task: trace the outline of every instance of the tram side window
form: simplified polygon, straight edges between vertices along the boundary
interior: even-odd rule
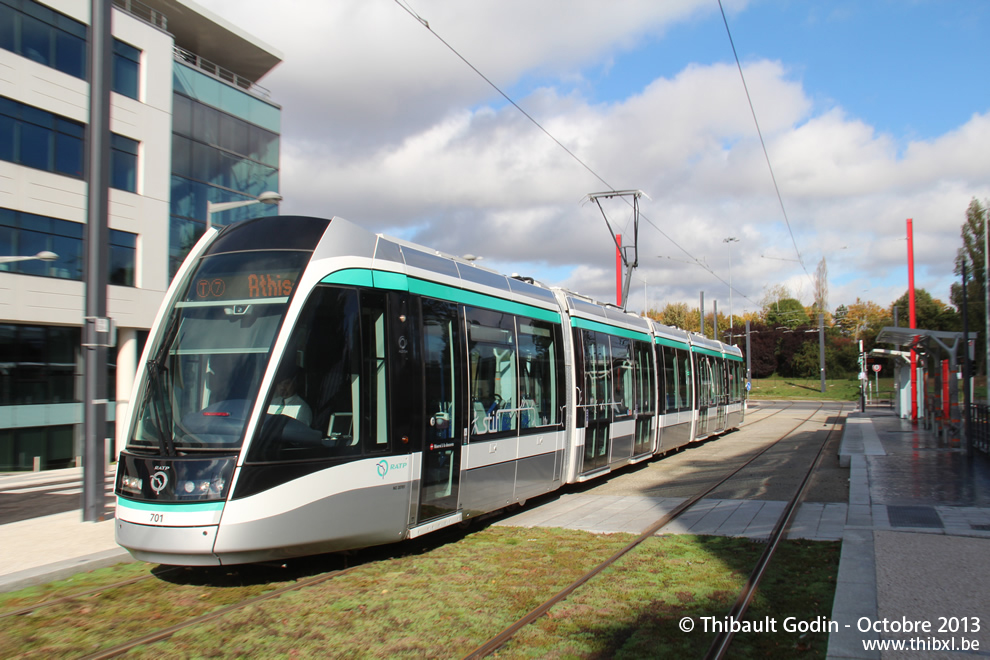
[[[636,342],[635,346],[636,390],[636,403],[639,414],[653,413],[654,409],[655,388],[654,383],[654,372],[652,362],[652,357],[649,344],[642,342]]]
[[[299,318],[281,361],[265,407],[266,415],[250,452],[249,461],[311,460],[350,456],[387,449],[387,388],[384,323],[385,297],[375,292],[324,286],[315,290]]]
[[[609,386],[610,371],[609,366],[610,352],[608,336],[591,330],[583,330],[584,359],[585,373],[585,399],[589,420],[600,420],[607,419],[609,414],[609,404],[614,400]]]
[[[694,406],[691,382],[692,373],[691,366],[691,358],[690,353],[686,350],[678,350],[677,352],[680,363],[679,384],[679,388],[681,391],[681,401],[678,408],[690,408]]]
[[[518,405],[517,392],[515,317],[509,314],[473,308],[465,308],[468,325],[468,348],[470,391],[470,432],[473,439],[484,435],[517,430],[520,409]]]
[[[677,411],[681,406],[681,390],[680,385],[677,354],[675,349],[668,347],[662,347],[662,354],[666,396],[664,402],[664,413]]]
[[[521,430],[560,424],[563,399],[559,381],[562,370],[559,361],[561,357],[559,326],[521,317],[517,319],[518,325],[519,386],[520,392],[519,417]]]
[[[457,355],[459,343],[457,306],[452,303],[424,298],[422,302],[424,353],[425,402],[429,427],[426,432],[429,442],[442,442],[454,439],[458,396]]]
[[[616,417],[624,417],[631,414],[634,404],[633,365],[631,357],[631,340],[622,337],[610,336],[610,340],[612,356],[612,381],[614,389],[612,403]]]
[[[729,382],[727,364],[724,358],[718,359],[719,383],[719,399],[724,402],[728,395],[729,391]]]

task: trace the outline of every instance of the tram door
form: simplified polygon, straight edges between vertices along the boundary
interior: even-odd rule
[[[461,336],[457,305],[443,301],[422,299],[422,329],[423,333],[425,426],[418,521],[421,522],[454,513],[457,509],[461,459],[462,431],[465,427],[463,405],[459,393],[463,390]]]
[[[581,469],[582,475],[609,466],[610,430],[615,396],[612,391],[610,364],[611,360],[609,339],[607,335],[589,330],[581,330],[580,334],[583,341],[583,404],[578,407],[583,410],[585,418],[585,438],[583,464]]]
[[[702,356],[698,355],[696,364],[698,376],[697,380],[698,388],[698,408],[699,414],[698,429],[696,435],[698,438],[706,436],[710,433],[709,425],[711,406],[713,405],[712,396],[712,378],[710,362],[707,356]]]

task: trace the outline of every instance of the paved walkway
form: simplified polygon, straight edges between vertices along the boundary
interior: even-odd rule
[[[114,537],[114,518],[110,518],[101,522],[82,522],[82,511],[78,508],[72,511],[22,520],[0,526],[0,593],[68,577],[78,572],[133,560],[128,552],[116,544]],[[61,470],[0,474],[0,493],[22,494],[57,489],[68,496],[73,496],[81,492],[82,468],[69,468]]]
[[[640,496],[603,496],[591,494],[565,494],[558,499],[539,507],[526,510],[495,523],[500,526],[557,527],[600,533],[622,532],[639,534],[650,524],[681,504],[683,499]],[[662,534],[687,534],[733,536],[760,539],[768,538],[787,502],[747,500],[725,500],[703,499],[683,515],[662,529]],[[842,540],[848,506],[843,503],[807,503],[800,506],[788,537],[826,541]]]

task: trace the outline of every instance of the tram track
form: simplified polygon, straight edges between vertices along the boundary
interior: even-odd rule
[[[359,566],[352,567],[333,571],[288,585],[204,614],[173,625],[124,642],[115,646],[104,649],[88,655],[82,656],[83,660],[101,660],[116,657],[140,646],[164,640],[183,630],[197,626],[222,617],[232,612],[238,611],[265,601],[276,598],[288,593],[314,586],[357,570]]]
[[[831,436],[839,422],[843,407],[840,407],[839,412],[822,442],[814,460],[806,472],[797,490],[786,506],[769,537],[766,548],[750,575],[727,616],[734,621],[740,621],[745,614],[774,554],[788,531],[813,475],[820,464]],[[718,633],[705,656],[705,660],[719,660],[724,657],[735,636],[731,627]]]
[[[807,423],[825,407],[821,402],[814,411],[775,440],[751,455],[741,464],[725,474],[715,483],[700,490],[646,528],[638,537],[593,568],[588,571],[516,621],[466,655],[464,660],[475,660],[492,654],[511,640],[517,632],[545,615],[554,607],[595,577],[640,546],[645,541],[692,508],[703,498],[728,482]],[[741,607],[740,616],[743,614],[769,561],[786,531],[808,482],[820,460],[831,433],[841,417],[842,408],[805,476],[800,487],[786,507],[775,527],[767,544],[767,549],[737,600],[737,606]],[[792,406],[788,406],[753,423],[758,423]],[[718,642],[728,648],[731,638],[726,642]]]
[[[27,615],[43,609],[72,602],[85,597],[124,587],[159,576],[163,573],[155,574],[150,572],[147,574],[113,583],[48,600],[41,601],[32,605],[13,610],[0,613],[0,620],[11,617]],[[177,567],[172,569],[167,569],[168,572],[181,570]]]
[[[363,561],[358,565],[317,575],[238,601],[160,629],[93,652],[81,657],[92,658],[106,658],[115,657],[142,646],[166,639],[181,631],[199,626],[233,613],[295,591],[301,591],[347,574],[367,562]],[[664,526],[686,511],[698,501],[732,478],[802,426],[822,410],[823,405],[819,405],[813,412],[777,439],[747,458],[745,462],[732,470],[716,483],[702,491],[653,525],[638,539],[614,555],[601,566],[561,592],[571,593]],[[0,619],[26,614],[61,603],[71,602],[98,593],[129,586],[152,577],[160,577],[168,573],[187,569],[161,567],[166,570],[79,592],[12,611],[0,614]],[[792,404],[780,408],[765,417],[752,420],[752,425],[779,414],[793,406]],[[473,653],[470,657],[481,657]]]

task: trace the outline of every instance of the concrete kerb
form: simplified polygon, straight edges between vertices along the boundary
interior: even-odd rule
[[[848,415],[840,445],[840,465],[850,467],[849,506],[842,542],[841,554],[831,618],[840,624],[838,631],[829,634],[827,658],[875,659],[880,657],[879,651],[865,651],[863,640],[879,639],[878,633],[861,633],[854,627],[845,626],[863,617],[877,620],[878,606],[876,561],[873,529],[873,511],[866,454],[885,454],[870,418],[857,413]]]
[[[0,593],[10,592],[69,578],[78,573],[111,566],[120,563],[130,563],[136,561],[123,547],[115,550],[108,550],[20,571],[6,575],[0,576]]]

